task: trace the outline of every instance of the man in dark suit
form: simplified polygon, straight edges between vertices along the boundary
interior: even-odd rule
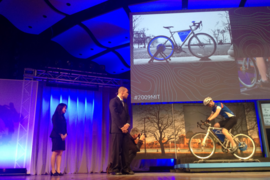
[[[110,161],[112,162],[112,175],[130,174],[129,171],[127,164],[128,162],[128,152],[129,148],[128,143],[129,142],[128,129],[130,125],[130,118],[127,105],[124,101],[124,99],[127,99],[129,94],[128,93],[128,89],[124,87],[120,87],[118,90],[118,94],[116,98],[111,99],[109,107],[110,108],[111,120],[110,126],[111,148],[111,157]]]
[[[142,145],[143,145],[143,141],[145,140],[145,135],[140,133],[138,129],[138,128],[134,127],[136,128],[132,128],[128,134],[129,143],[128,148],[129,146],[129,151],[127,163],[128,170],[130,175],[132,175],[135,173],[131,170],[130,165],[131,163],[134,158],[136,157],[137,153],[138,152],[139,152]],[[106,170],[107,172],[107,174],[112,173],[112,163],[110,162]]]

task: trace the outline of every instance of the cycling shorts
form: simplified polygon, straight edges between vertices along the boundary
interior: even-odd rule
[[[219,122],[220,126],[220,127],[225,128],[229,131],[232,127],[233,129],[233,126],[237,124],[237,119],[234,115],[234,117],[228,118]]]

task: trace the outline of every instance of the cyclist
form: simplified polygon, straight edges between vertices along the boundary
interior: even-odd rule
[[[263,57],[256,57],[256,61],[257,67],[261,77],[261,87],[263,87],[270,88],[270,83],[269,78],[267,74],[267,67],[265,61]]]
[[[215,103],[212,99],[211,97],[208,97],[204,99],[203,103],[204,105],[212,108],[212,112],[210,116],[207,118],[207,122],[209,122],[216,118],[219,114],[220,115],[226,119],[214,124],[214,127],[218,128],[222,127],[222,132],[225,136],[230,142],[232,146],[230,150],[230,153],[235,153],[233,152],[237,151],[238,147],[232,137],[228,132],[237,122],[236,116],[234,114],[229,108],[222,103],[219,102]]]

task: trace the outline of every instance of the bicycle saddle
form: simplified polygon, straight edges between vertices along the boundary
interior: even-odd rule
[[[166,26],[162,27],[167,29],[172,28],[174,27],[172,26],[168,26],[164,27]]]

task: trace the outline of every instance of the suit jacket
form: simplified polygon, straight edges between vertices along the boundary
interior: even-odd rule
[[[124,103],[124,107],[120,99],[116,95],[116,97],[110,100],[109,108],[110,110],[111,118],[110,129],[110,133],[122,133],[121,128],[127,123],[131,124],[130,123],[130,118],[128,110],[128,107],[126,103]]]
[[[50,135],[51,138],[57,138],[61,137],[60,134],[64,134],[63,135],[67,133],[67,127],[66,120],[64,116],[65,115],[59,115],[61,116],[54,115],[52,118],[53,128]]]

